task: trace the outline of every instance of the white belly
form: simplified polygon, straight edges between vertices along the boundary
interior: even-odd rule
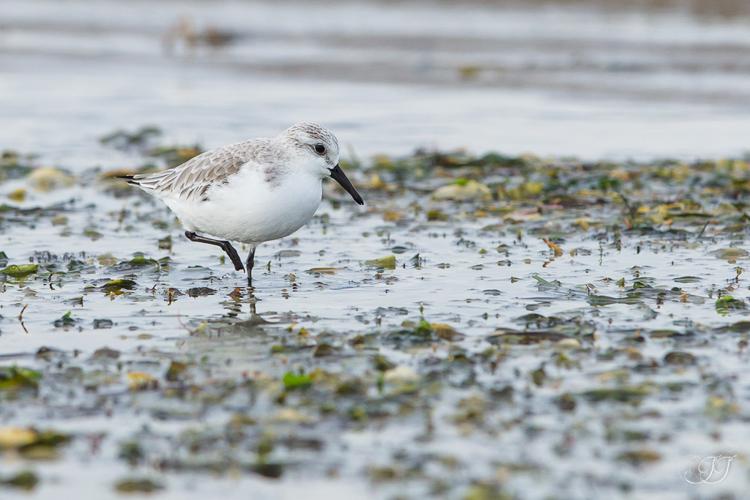
[[[221,239],[252,244],[256,244],[284,237],[296,231],[312,218],[322,199],[322,190],[321,179],[314,176],[296,173],[285,177],[280,185],[272,186],[265,182],[258,168],[240,173],[227,184],[211,190],[207,201],[187,202],[179,200],[165,199],[165,203],[174,211],[186,229]]]

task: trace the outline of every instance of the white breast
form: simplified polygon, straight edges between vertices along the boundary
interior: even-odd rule
[[[179,200],[164,199],[165,203],[175,212],[186,229],[232,241],[255,244],[284,237],[296,231],[311,219],[320,204],[322,196],[322,182],[319,177],[297,170],[283,176],[276,185],[265,180],[262,168],[248,168],[242,170],[227,183],[211,190],[207,201],[187,202]]]

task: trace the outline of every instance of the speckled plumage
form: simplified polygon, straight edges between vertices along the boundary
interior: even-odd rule
[[[158,173],[132,176],[128,181],[165,202],[176,215],[187,230],[210,235],[226,240],[243,242],[252,245],[286,236],[297,230],[311,218],[319,205],[322,197],[321,181],[338,162],[339,148],[337,139],[330,131],[314,123],[302,122],[289,128],[274,138],[259,138],[228,145],[203,153],[175,168]],[[325,145],[325,154],[316,153],[315,146]]]
[[[229,182],[230,177],[236,174],[243,168],[263,168],[269,178],[278,179],[281,170],[284,170],[284,158],[275,155],[269,139],[253,139],[238,143],[227,145],[201,154],[175,168],[154,174],[136,175],[133,179],[138,186],[161,197],[177,198],[186,201],[208,201],[210,188]]]
[[[284,176],[290,173],[294,148],[304,148],[306,143],[301,139],[308,138],[329,145],[336,156],[326,156],[325,161],[333,167],[338,156],[339,145],[335,135],[318,124],[307,122],[301,122],[291,127],[275,139],[258,138],[224,146],[203,153],[175,168],[154,174],[142,174],[133,176],[132,183],[162,198],[175,198],[186,201],[207,201],[211,196],[212,188],[229,182],[230,177],[239,173],[241,169],[261,169],[265,181],[273,188],[280,186]]]
[[[220,247],[228,256],[237,271],[247,270],[250,285],[256,246],[260,243],[284,237],[296,231],[312,218],[322,199],[322,179],[331,176],[361,205],[364,201],[339,166],[339,144],[333,133],[315,123],[301,122],[289,128],[274,138],[258,138],[225,146],[203,153],[173,169],[158,173],[122,177],[129,182],[160,199],[175,213],[186,230],[185,236],[191,241]],[[250,250],[245,265],[229,241],[238,241],[250,245]]]
[[[293,142],[300,146],[305,143],[299,138],[310,138],[324,144],[330,145],[335,152],[336,158],[338,158],[339,152],[339,145],[336,136],[330,131],[315,123],[309,122],[301,122],[294,125],[285,131],[286,136],[288,141]],[[332,157],[326,157],[327,162],[333,166]]]

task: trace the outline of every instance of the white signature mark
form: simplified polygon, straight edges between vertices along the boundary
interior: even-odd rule
[[[692,484],[714,484],[722,482],[728,476],[732,462],[737,455],[716,455],[714,456],[707,456],[703,457],[699,456],[692,457],[694,461],[693,465],[684,472],[683,476],[686,481]]]

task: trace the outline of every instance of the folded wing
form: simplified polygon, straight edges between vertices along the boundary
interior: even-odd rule
[[[259,151],[266,145],[264,140],[254,140],[225,146],[201,154],[175,168],[152,174],[139,174],[131,176],[123,176],[129,183],[137,186],[161,198],[179,199],[185,201],[207,201],[210,187],[228,182],[229,178],[238,173],[244,164],[257,164],[254,160]]]

